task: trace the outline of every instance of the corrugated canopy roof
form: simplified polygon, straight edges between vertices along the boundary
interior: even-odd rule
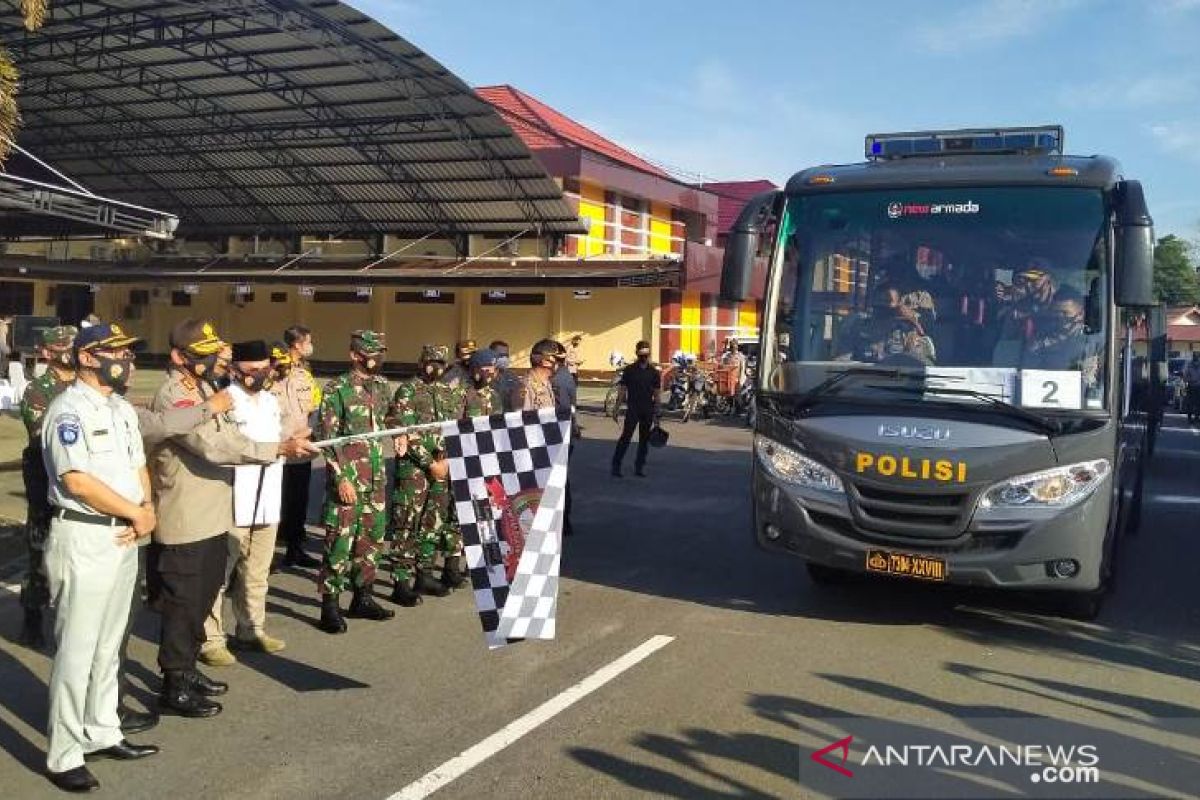
[[[583,229],[558,188],[496,112],[457,77],[406,40],[344,3],[321,0],[77,0],[53,4],[41,31],[25,33],[15,2],[0,10],[0,42],[10,49],[22,72],[20,106],[25,121],[18,143],[92,190],[108,197],[179,214],[181,235],[258,233],[283,235],[377,233],[578,232]]]

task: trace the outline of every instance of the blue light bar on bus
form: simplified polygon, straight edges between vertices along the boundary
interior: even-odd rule
[[[1010,153],[1062,155],[1063,151],[1064,131],[1062,126],[1042,126],[1026,128],[981,129],[873,134],[866,137],[866,158],[872,160],[934,156],[953,154],[987,154]]]

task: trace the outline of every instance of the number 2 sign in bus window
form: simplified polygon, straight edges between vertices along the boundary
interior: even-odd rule
[[[1079,410],[1083,404],[1083,377],[1081,371],[1027,370],[1022,370],[1020,374],[1020,404],[1025,407],[1036,408],[1057,408]]]

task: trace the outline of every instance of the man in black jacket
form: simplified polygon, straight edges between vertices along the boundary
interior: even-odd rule
[[[617,444],[612,463],[612,476],[622,477],[621,466],[635,429],[638,429],[638,447],[635,459],[635,475],[645,477],[644,469],[648,452],[650,430],[655,419],[658,415],[661,381],[660,369],[650,362],[650,344],[643,340],[636,344],[637,360],[624,368],[620,382],[620,392],[627,408],[623,430]]]

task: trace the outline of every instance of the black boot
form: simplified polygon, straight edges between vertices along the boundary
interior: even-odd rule
[[[435,579],[427,572],[419,569],[416,574],[416,578],[414,588],[418,593],[428,595],[439,597],[444,597],[450,592],[443,583]]]
[[[322,598],[321,616],[318,627],[325,632],[332,634],[340,634],[347,632],[347,625],[342,615],[339,605],[338,596],[334,594],[324,594]]]
[[[210,700],[194,691],[190,677],[187,672],[167,672],[164,676],[163,686],[159,698],[160,709],[163,713],[177,715],[189,718],[203,718],[215,716],[221,712],[222,708],[220,704]]]
[[[423,599],[413,588],[409,586],[407,579],[401,580],[397,579],[391,598],[393,603],[406,607],[413,607],[422,603]]]
[[[455,557],[447,558],[443,567],[442,576],[442,583],[447,589],[452,591],[461,587],[466,583],[466,578],[461,570],[461,566],[462,557]]]
[[[24,618],[20,640],[21,644],[38,650],[46,646],[46,641],[44,633],[43,614],[41,608],[24,608]]]
[[[347,616],[375,621],[383,621],[393,618],[395,614],[394,610],[384,608],[377,603],[371,593],[370,587],[363,587],[355,590],[352,601],[347,611]]]
[[[189,674],[189,679],[194,692],[205,697],[214,697],[226,694],[228,690],[228,684],[220,681],[216,681],[209,678],[194,668]]]

